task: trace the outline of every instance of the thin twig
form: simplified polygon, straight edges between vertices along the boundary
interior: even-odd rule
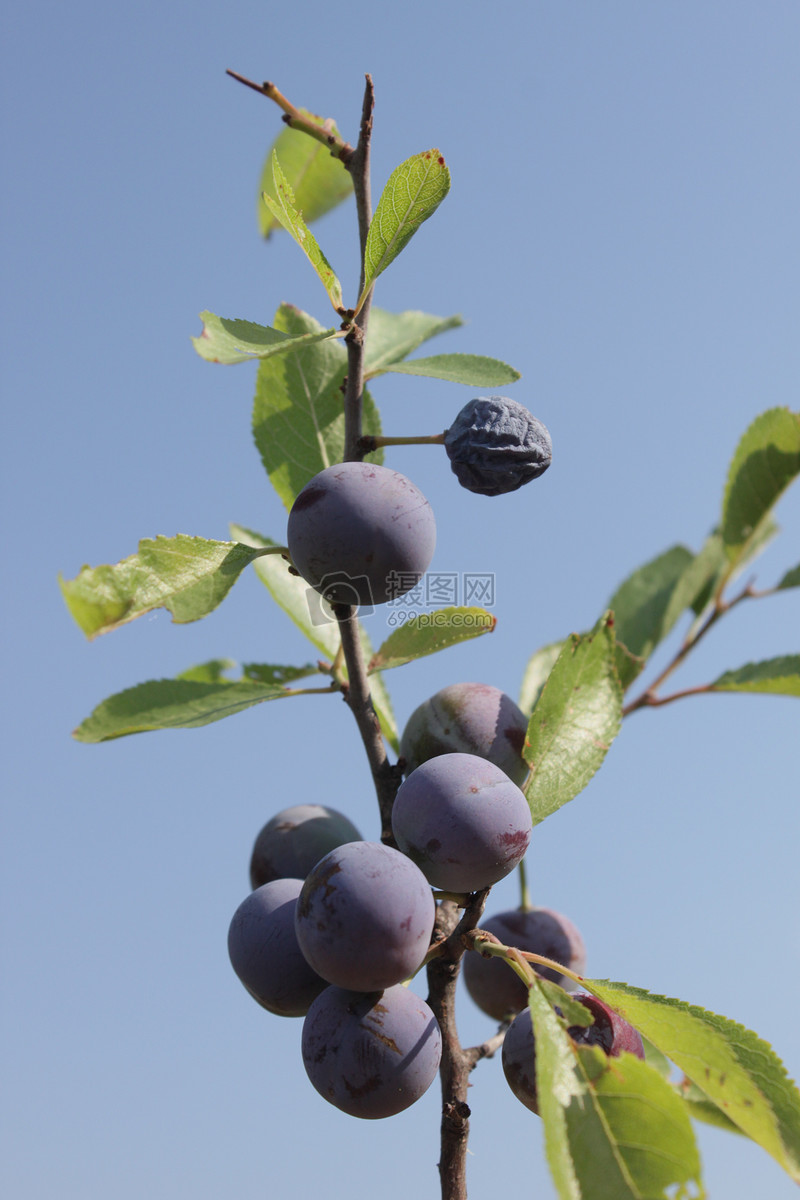
[[[305,133],[327,147],[333,157],[339,158],[347,167],[354,153],[353,147],[334,132],[332,121],[312,117],[302,112],[287,100],[275,85],[268,81],[259,84],[234,71],[227,69],[226,74],[268,98],[278,105],[284,113],[283,121],[292,128]]]
[[[369,294],[346,338],[348,357],[348,371],[344,396],[345,433],[344,440],[344,461],[362,461],[364,453],[360,446],[362,429],[365,345],[372,293],[371,288]],[[370,151],[374,105],[374,91],[371,77],[367,74],[366,79],[359,139],[355,150],[347,164],[353,182],[359,230],[360,256],[360,273],[359,296],[362,292],[366,276],[366,247],[371,216]]]
[[[362,106],[362,113],[358,143],[347,165],[352,177],[357,210],[361,264],[359,295],[363,292],[366,276],[365,252],[370,223],[372,218],[370,162],[374,107],[374,88],[371,76],[368,73],[365,77],[365,88]]]
[[[478,1062],[484,1059],[493,1057],[502,1047],[508,1027],[508,1023],[504,1023],[493,1036],[481,1044],[464,1050],[464,1054],[471,1063],[470,1070],[474,1069]]]
[[[662,699],[657,696],[657,690],[685,660],[691,652],[722,616],[744,600],[758,597],[750,582],[738,594],[729,601],[724,601],[721,597],[716,600],[710,613],[698,630],[686,638],[672,659],[643,693],[623,707],[621,715],[626,716],[642,708],[658,706],[686,696],[709,691],[711,684],[678,692]]]
[[[636,708],[653,707],[660,707],[686,697],[694,695],[708,694],[715,690],[713,684],[709,683],[680,690],[662,697],[655,695],[648,691],[637,699]],[[622,715],[627,715],[624,709]],[[630,711],[635,710],[631,706]]]

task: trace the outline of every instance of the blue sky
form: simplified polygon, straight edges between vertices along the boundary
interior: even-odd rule
[[[55,577],[132,554],[140,537],[183,532],[224,539],[232,520],[282,539],[286,519],[249,436],[253,367],[210,367],[191,350],[202,308],[267,324],[284,299],[327,320],[325,295],[288,237],[259,242],[254,203],[262,159],[281,126],[273,106],[225,77],[225,67],[274,81],[297,103],[334,118],[355,141],[365,71],[376,81],[373,189],[408,155],[437,145],[453,172],[452,194],[377,285],[378,305],[465,317],[469,323],[430,347],[497,355],[524,373],[511,393],[549,425],[554,466],[537,484],[494,501],[459,490],[439,448],[396,448],[387,461],[417,482],[437,512],[437,570],[495,573],[497,632],[387,676],[399,722],[445,683],[479,679],[516,695],[528,656],[540,646],[591,625],[628,572],[678,541],[696,550],[718,517],[726,468],[741,433],[761,410],[798,403],[798,7],[793,3],[418,3],[338,13],[326,4],[144,2],[132,8],[81,1],[17,6],[3,17],[3,460],[6,630],[3,870],[3,1179],[15,1199],[278,1197],[435,1194],[438,1120],[436,1090],[398,1119],[359,1125],[317,1099],[299,1063],[300,1022],[268,1017],[245,994],[226,961],[227,923],[246,891],[249,850],[261,824],[287,804],[319,801],[345,810],[368,838],[378,836],[377,810],[350,713],[328,696],[260,707],[201,730],[144,735],[96,747],[75,744],[69,732],[106,695],[211,658],[305,662],[307,647],[250,573],[207,620],[178,628],[160,611],[88,646],[64,609]],[[699,696],[631,718],[588,789],[536,830],[528,861],[533,901],[568,913],[587,941],[589,972],[688,999],[758,1030],[798,1076],[797,808],[797,706],[790,698]],[[509,1095],[497,1061],[474,1073],[471,1194],[551,1193],[537,1121]],[[745,662],[797,651],[797,592],[741,605],[705,641],[675,683],[697,685]],[[711,1195],[789,1197],[795,1189],[771,1160],[746,1141],[699,1131]],[[439,432],[473,393],[456,385],[395,376],[373,387],[388,434]],[[791,491],[776,511],[783,531],[753,568],[764,588],[798,562],[800,504]],[[346,205],[319,222],[317,235],[351,293],[357,276],[354,212]],[[484,1040],[492,1026],[465,1000],[459,1017],[464,1043]],[[517,902],[511,879],[491,896],[492,913]],[[379,641],[387,627],[378,613],[369,631]]]

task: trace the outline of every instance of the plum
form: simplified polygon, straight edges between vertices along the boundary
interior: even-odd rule
[[[505,945],[551,958],[579,974],[585,970],[585,949],[581,934],[568,918],[548,908],[514,909],[499,913],[481,922],[481,928],[495,936]],[[527,989],[525,984],[503,960],[497,957],[484,958],[479,952],[466,954],[463,965],[463,978],[470,997],[485,1013],[496,1020],[501,1021],[522,1010],[527,1004]],[[569,978],[551,969],[531,964],[537,972],[568,990],[576,986]]]
[[[516,867],[526,852],[531,835],[532,819],[524,794],[499,767],[474,754],[451,753],[433,758],[422,764],[404,780],[397,792],[392,813],[392,828],[398,847],[416,863],[433,886],[450,892],[465,893],[490,887]]]
[[[311,1083],[327,1101],[350,1115],[367,1119],[379,1119],[401,1112],[417,1100],[428,1088],[436,1076],[441,1056],[441,1032],[432,1011],[422,999],[403,986],[395,986],[377,994],[361,994],[336,987],[328,987],[314,1001],[303,1025],[302,1038],[303,1061]]]
[[[297,904],[296,931],[301,950],[314,970],[330,983],[353,991],[374,992],[402,982],[418,970],[429,948],[435,916],[435,904],[429,884],[418,867],[398,850],[379,843],[357,841],[334,848],[312,869],[305,882]]]
[[[490,496],[508,493],[539,477],[552,463],[552,442],[546,426],[518,402],[504,397],[476,397],[462,409],[445,435],[445,448],[453,470],[462,486],[475,493]]]
[[[567,1032],[576,1045],[597,1045],[611,1058],[627,1051],[644,1060],[643,1042],[638,1031],[602,1001],[592,995],[575,993],[573,998],[587,1008],[594,1018],[594,1023],[587,1026],[571,1026]],[[535,1062],[535,1044],[530,1009],[526,1006],[513,1021],[506,1033],[502,1051],[503,1068],[506,1079],[517,1098],[532,1111],[538,1113]]]
[[[417,584],[431,562],[436,540],[435,520],[430,505],[418,488],[401,473],[376,464],[350,461],[330,466],[313,477],[297,496],[289,514],[287,540],[290,557],[300,575],[331,604],[369,606],[394,600]]]
[[[441,754],[459,752],[474,754],[493,762],[519,786],[524,782],[529,768],[521,756],[529,720],[510,697],[491,684],[461,683],[446,686],[416,708],[405,725],[400,744],[400,756],[405,759],[405,774],[409,774],[422,763]]]
[[[300,950],[295,931],[295,907],[303,884],[301,879],[285,878],[268,882],[254,890],[236,910],[229,927],[228,947],[231,963],[238,977],[252,997],[270,1012],[283,1016],[303,1016],[311,1003],[328,984],[311,967]]]
[[[251,887],[256,888],[273,879],[291,877],[304,879],[315,864],[327,853],[338,845],[362,839],[360,832],[346,816],[332,808],[316,804],[302,804],[281,810],[266,823],[257,836],[253,849],[250,864]]]

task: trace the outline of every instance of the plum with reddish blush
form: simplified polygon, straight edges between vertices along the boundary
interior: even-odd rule
[[[457,752],[474,754],[487,759],[499,767],[520,787],[524,781],[529,769],[522,756],[528,721],[525,715],[508,695],[491,685],[476,683],[462,683],[446,686],[413,710],[403,732],[400,745],[400,755],[405,761],[404,771],[407,776],[422,763],[441,754]]]
[[[601,1000],[590,994],[576,993],[573,998],[583,1004],[591,1013],[594,1018],[594,1024],[585,1027],[575,1026],[568,1030],[571,1038],[579,1045],[597,1045],[609,1056],[617,1056],[623,1052],[632,1053],[644,1060],[644,1050],[641,1035],[633,1026]]]
[[[644,1051],[641,1036],[635,1028],[596,997],[585,994],[576,994],[572,997],[587,1008],[594,1018],[594,1023],[588,1026],[571,1026],[567,1031],[575,1045],[597,1045],[608,1057],[615,1057],[624,1052],[631,1053],[644,1060]],[[536,1050],[530,1010],[527,1006],[515,1018],[505,1035],[502,1051],[502,1063],[505,1076],[512,1091],[527,1108],[538,1114],[538,1104],[536,1082]]]
[[[401,785],[396,795],[392,813],[393,832],[400,850],[414,861],[434,887],[454,893],[469,893],[492,886],[517,866],[527,850],[532,830],[531,814],[524,794],[498,766],[478,756],[464,753],[451,753],[435,757],[420,765]]]

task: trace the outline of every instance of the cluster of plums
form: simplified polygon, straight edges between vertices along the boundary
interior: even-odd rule
[[[380,1118],[402,1111],[426,1091],[439,1071],[442,1035],[430,1006],[404,984],[421,968],[430,949],[436,914],[436,892],[459,896],[490,888],[520,864],[531,838],[532,817],[522,788],[528,769],[522,755],[528,720],[512,700],[493,686],[468,683],[444,688],[411,714],[399,747],[405,776],[391,810],[394,846],[367,841],[342,813],[316,804],[285,808],[267,823],[256,838],[250,865],[252,891],[235,912],[227,938],[232,965],[247,990],[265,1009],[282,1016],[303,1016],[302,1056],[311,1083],[326,1100],[355,1117]],[[340,463],[321,471],[299,493],[289,515],[287,543],[296,572],[333,605],[370,605],[388,602],[414,587],[431,562],[436,536],[431,506],[413,483],[394,470],[361,461]],[[475,399],[462,410],[445,436],[445,447],[459,482],[487,496],[514,490],[547,469],[551,453],[549,433],[523,406],[499,397]],[[528,990],[502,961],[468,953],[463,976],[472,998],[488,1015],[509,1025],[506,1073],[517,1096],[536,1108],[532,1034],[523,1032]],[[576,972],[583,968],[583,943],[569,920],[545,908],[498,914],[483,926],[506,944],[546,956]],[[569,1031],[616,1054],[619,1018],[604,1015],[592,1000],[593,1025]],[[568,982],[559,972],[546,970],[558,984]]]
[[[431,1008],[404,983],[420,969],[430,946],[436,907],[433,889],[466,894],[493,885],[519,863],[529,843],[532,820],[523,794],[511,777],[482,753],[496,751],[520,779],[524,766],[519,751],[526,718],[507,696],[489,685],[461,684],[438,693],[411,716],[401,741],[414,765],[399,788],[393,812],[393,830],[398,849],[362,839],[359,831],[341,812],[319,805],[297,805],[275,815],[257,835],[250,862],[251,892],[234,914],[227,937],[231,962],[245,988],[264,1008],[281,1016],[303,1016],[302,1056],[310,1081],[324,1098],[350,1115],[376,1119],[400,1112],[423,1094],[437,1075],[442,1037]],[[501,960],[470,952],[464,960],[464,980],[470,996],[491,1018],[511,1024],[503,1064],[514,1093],[535,1109],[535,1069],[530,1023],[525,1042],[526,987]],[[499,913],[481,926],[506,944],[543,955],[578,972],[583,969],[584,951],[580,934],[568,919],[545,908]],[[569,982],[556,971],[543,971],[562,986]],[[570,1031],[578,1040],[588,1032],[578,1027]],[[517,763],[507,751],[516,744]],[[604,1049],[615,1054],[613,1038]]]

